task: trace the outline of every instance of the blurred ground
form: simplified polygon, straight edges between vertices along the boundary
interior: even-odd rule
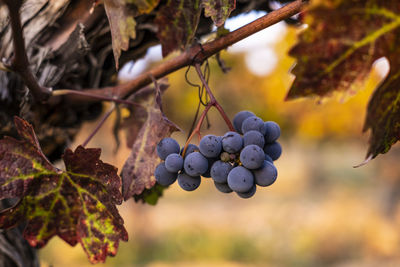
[[[137,204],[130,200],[119,207],[131,240],[126,243],[121,243],[117,256],[98,266],[262,266],[400,266],[400,208],[398,204],[400,195],[400,145],[394,146],[390,152],[357,169],[351,167],[363,161],[367,149],[368,135],[361,133],[368,98],[380,78],[374,71],[364,88],[354,96],[335,95],[332,100],[303,100],[287,102],[283,100],[293,78],[287,73],[294,61],[285,55],[295,40],[295,30],[286,30],[283,39],[273,46],[278,63],[273,71],[266,76],[258,76],[249,72],[245,66],[246,55],[223,53],[223,57],[232,70],[229,74],[222,74],[214,60],[210,60],[211,72],[210,85],[216,96],[231,118],[239,110],[250,109],[265,120],[274,120],[281,124],[283,135],[281,139],[284,153],[276,163],[279,174],[277,182],[270,187],[259,189],[253,198],[244,201],[233,194],[224,195],[216,190],[209,179],[203,179],[200,188],[193,192],[183,192],[176,183],[167,190],[156,206]],[[183,129],[188,132],[198,101],[196,89],[186,83],[183,70],[170,76],[171,86],[163,97],[166,114]],[[72,248],[58,238],[53,238],[40,253],[43,266],[91,266],[79,245]],[[113,153],[115,145],[111,137],[112,120],[101,129],[89,146],[103,148],[102,159],[121,168],[129,152],[123,144],[118,154]],[[214,110],[210,115],[211,128],[203,132],[222,135],[227,129]],[[97,123],[90,123],[85,126],[73,147],[82,142]],[[175,134],[182,144],[187,133]],[[195,74],[191,72],[188,79],[195,82]]]

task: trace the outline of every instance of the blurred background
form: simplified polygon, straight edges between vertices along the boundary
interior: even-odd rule
[[[378,61],[363,89],[346,95],[336,95],[328,99],[307,99],[285,102],[284,98],[294,77],[288,72],[295,61],[286,54],[296,40],[296,34],[302,29],[289,27],[279,23],[235,45],[222,53],[222,57],[232,70],[224,75],[213,58],[209,60],[211,72],[210,85],[217,99],[231,118],[240,110],[250,110],[263,119],[276,121],[281,125],[283,154],[275,163],[278,169],[278,179],[272,186],[259,189],[251,199],[242,199],[234,194],[223,194],[215,189],[210,179],[202,179],[202,183],[196,191],[190,192],[183,191],[177,184],[171,186],[155,206],[139,204],[129,200],[119,208],[129,234],[129,242],[122,242],[116,257],[107,259],[106,263],[97,266],[319,266],[400,266],[400,148],[397,144],[385,155],[381,155],[366,165],[356,169],[352,167],[363,161],[367,150],[368,134],[361,134],[369,97],[389,69],[385,60]],[[185,132],[172,135],[183,145],[193,119],[198,102],[198,92],[185,81],[185,69],[169,76],[170,87],[163,96],[163,106],[168,117]],[[91,266],[79,244],[72,248],[56,236],[40,252],[42,266]],[[90,143],[88,147],[99,147],[103,149],[102,160],[115,165],[120,169],[130,152],[124,143],[116,154],[112,133],[113,122],[111,118]],[[122,80],[131,78],[161,60],[160,47],[153,47],[144,59],[125,67],[119,75]],[[216,111],[209,112],[210,128],[204,129],[203,133],[221,135],[228,130]],[[232,30],[258,17],[263,13],[251,13],[227,21],[227,27]],[[74,148],[83,141],[98,123],[93,122],[85,125],[72,147]],[[193,68],[188,75],[189,81],[198,82]]]

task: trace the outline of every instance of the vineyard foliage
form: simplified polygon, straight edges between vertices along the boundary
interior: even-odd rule
[[[286,99],[315,95],[321,97],[329,95],[336,91],[355,93],[362,83],[364,83],[373,63],[381,57],[386,57],[390,65],[390,71],[384,82],[378,87],[371,98],[368,108],[364,131],[371,129],[370,146],[366,155],[375,157],[381,153],[386,153],[395,142],[400,139],[400,92],[399,88],[400,80],[399,50],[400,22],[400,7],[397,1],[325,1],[324,3],[312,5],[308,11],[305,18],[308,28],[300,36],[298,44],[290,51],[290,55],[296,58],[298,62],[292,72],[296,77]]]
[[[65,171],[57,169],[44,155],[31,125],[23,119],[15,117],[15,125],[21,140],[7,137],[0,140],[0,198],[19,198],[18,203],[13,207],[0,212],[0,227],[5,229],[13,227],[22,222],[27,222],[24,236],[33,247],[42,247],[56,234],[73,246],[80,242],[92,263],[105,261],[107,255],[116,255],[120,239],[126,241],[128,236],[116,206],[132,197],[137,201],[155,204],[165,188],[157,184],[153,172],[159,162],[155,150],[157,142],[180,129],[165,116],[162,110],[161,95],[168,87],[163,81],[153,87],[143,88],[128,98],[137,104],[130,108],[130,116],[123,123],[123,129],[128,130],[127,143],[132,147],[132,151],[123,168],[120,177],[115,167],[100,161],[100,149],[79,147],[74,151],[67,149],[63,156]],[[373,158],[388,151],[400,138],[400,4],[396,1],[361,0],[311,1],[300,17],[307,27],[300,35],[298,42],[289,53],[297,62],[292,72],[296,77],[287,95],[288,100],[307,96],[327,97],[337,92],[354,94],[369,74],[372,64],[379,58],[386,57],[390,65],[390,72],[371,97],[367,110],[364,131],[371,130],[367,158]],[[103,5],[109,22],[116,70],[122,52],[128,50],[130,41],[136,38],[137,19],[144,14],[155,14],[154,23],[157,27],[157,36],[162,46],[162,53],[165,57],[175,51],[182,51],[196,44],[194,39],[203,10],[205,16],[210,18],[217,27],[221,27],[236,7],[236,0],[167,1],[147,0],[103,0]]]

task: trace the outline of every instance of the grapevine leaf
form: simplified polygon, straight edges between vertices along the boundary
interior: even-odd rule
[[[390,71],[384,82],[378,86],[369,103],[364,131],[371,129],[370,146],[367,153],[367,157],[375,157],[381,153],[386,153],[394,143],[400,139],[400,51],[400,5],[395,0],[383,1],[373,0],[337,1],[329,0],[312,5],[305,18],[308,27],[300,36],[299,42],[289,53],[297,59],[297,63],[291,72],[297,76],[286,98],[291,99],[304,96],[326,96],[335,91],[349,91],[353,93],[366,78],[374,61],[382,57],[386,57],[390,65]]]
[[[129,47],[129,38],[136,39],[136,20],[135,22],[133,11],[128,8],[126,4],[125,0],[104,0],[104,5],[107,16],[109,21],[112,39],[112,43],[113,51],[116,67],[117,70],[119,67],[119,58],[121,54],[121,50],[127,51]]]
[[[383,83],[374,93],[368,105],[367,115],[364,127],[364,131],[371,129],[370,146],[367,153],[367,158],[370,156],[375,157],[379,154],[388,152],[391,146],[399,140],[400,140],[400,68],[397,68],[397,73],[391,73]]]
[[[142,91],[142,99],[141,104],[145,107],[147,115],[146,120],[142,125],[133,144],[131,153],[124,165],[121,174],[123,182],[122,188],[125,201],[134,195],[140,195],[146,189],[150,189],[155,185],[156,181],[154,175],[154,171],[160,160],[156,152],[157,143],[163,138],[170,135],[173,132],[180,129],[166,117],[162,111],[161,92],[157,92],[152,88],[144,88]],[[134,118],[138,118],[135,113],[131,113]],[[161,85],[164,86],[164,91],[166,85]]]
[[[19,197],[22,197],[26,192],[33,179],[47,173],[51,174],[57,171],[56,170],[43,154],[38,141],[32,127],[25,121],[17,117],[14,118],[17,131],[22,140],[17,140],[11,137],[5,137],[0,140],[0,199]]]
[[[164,189],[168,188],[166,187],[165,187],[157,183],[150,189],[145,189],[141,194],[133,196],[136,203],[140,201],[151,205],[156,205],[158,201],[158,200],[163,194]]]
[[[121,181],[114,166],[104,163],[100,159],[100,149],[86,149],[80,146],[73,152],[67,148],[63,156],[66,171],[59,170],[49,163],[41,151],[35,135],[32,126],[25,121],[16,117],[15,122],[19,134],[22,140],[18,140],[8,137],[0,140],[0,188],[1,198],[20,197],[19,201],[15,206],[0,212],[0,228],[7,229],[15,226],[21,222],[26,221],[24,236],[31,246],[39,248],[44,246],[53,236],[57,235],[71,245],[81,244],[91,263],[104,262],[107,255],[116,255],[120,239],[126,241],[128,237],[121,218],[115,205],[122,203],[122,196],[120,192]],[[16,189],[19,185],[22,189]]]
[[[159,1],[160,0],[127,0],[127,2],[133,4],[137,7],[139,15],[140,14],[147,14],[149,13],[158,5]]]
[[[227,18],[228,18],[230,14],[235,8],[236,4],[236,0],[202,0],[202,5],[204,8],[205,16],[207,17],[211,17],[214,23],[217,27],[222,26]]]
[[[163,57],[175,50],[182,50],[189,44],[190,44],[195,35],[196,30],[198,25],[201,12],[199,1],[181,0],[182,1],[174,0],[169,0],[166,4],[161,7],[156,16],[155,23],[157,25],[158,29],[157,35],[162,45],[162,53]]]
[[[374,61],[380,57],[387,56],[391,60],[399,61],[399,41],[397,37],[400,33],[400,7],[397,0],[380,1],[376,0],[369,0],[339,1],[329,0],[321,1],[310,8],[305,17],[308,28],[299,36],[299,42],[290,50],[290,55],[297,59],[297,63],[292,72],[296,77],[287,97],[289,99],[310,95],[323,96],[328,95],[335,91],[354,91],[360,83],[364,82]]]
[[[123,122],[121,127],[125,129],[127,141],[127,146],[131,149],[143,125],[147,119],[147,110],[146,106],[149,101],[153,101],[152,98],[154,98],[154,89],[150,87],[147,87],[140,90],[130,97],[129,100],[140,103],[144,105],[139,105],[131,106],[129,112],[130,110],[130,114]]]

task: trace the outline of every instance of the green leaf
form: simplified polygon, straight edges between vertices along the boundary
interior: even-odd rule
[[[122,190],[125,201],[134,195],[140,195],[146,189],[151,189],[156,183],[154,175],[154,171],[160,160],[156,152],[156,147],[159,141],[165,137],[170,136],[172,132],[180,129],[166,117],[162,111],[161,92],[157,92],[154,88],[148,87],[140,90],[134,99],[144,106],[145,111],[147,115],[145,122],[141,121],[143,117],[143,110],[135,108],[131,115],[131,119],[127,119],[133,124],[130,127],[136,131],[141,127],[137,133],[133,133],[135,137],[132,147],[132,151],[124,165],[121,174],[123,182]],[[162,92],[167,88],[167,84],[161,84]]]
[[[128,237],[121,218],[115,205],[122,203],[122,196],[120,192],[121,181],[114,166],[104,163],[100,159],[100,149],[86,149],[80,146],[73,152],[67,148],[63,157],[67,171],[62,171],[51,165],[43,154],[33,130],[32,126],[16,116],[15,124],[22,141],[7,137],[0,141],[0,199],[7,198],[20,197],[19,201],[15,206],[0,212],[0,228],[5,229],[13,227],[22,222],[26,221],[24,236],[31,246],[41,248],[56,234],[72,246],[80,242],[91,263],[104,262],[107,256],[116,254],[120,239],[126,241]]]
[[[206,17],[211,17],[211,18],[216,26],[218,27],[223,25],[225,21],[229,16],[231,12],[235,9],[236,4],[236,0],[202,0],[202,5],[204,8]]]
[[[156,205],[158,201],[158,200],[163,194],[164,189],[168,188],[166,187],[161,185],[157,183],[150,189],[145,189],[141,194],[133,196],[135,201],[135,202],[139,202],[146,203],[152,205]]]
[[[185,0],[177,1],[179,0],[169,0],[166,4],[161,7],[156,16],[155,23],[158,27],[158,31],[157,35],[162,45],[162,54],[164,57],[175,50],[183,50],[187,45],[191,43],[195,35],[201,12],[199,0],[195,1]]]
[[[310,7],[305,18],[308,28],[299,36],[299,42],[290,50],[290,55],[297,59],[297,63],[292,72],[296,77],[286,99],[292,99],[305,96],[327,96],[336,91],[354,93],[364,82],[370,72],[372,64],[379,58],[384,57],[388,59],[391,70],[385,81],[379,85],[370,102],[364,130],[371,129],[370,145],[367,156],[375,157],[380,153],[386,153],[393,144],[399,140],[399,115],[400,29],[400,6],[397,0],[380,1],[376,0],[361,0],[343,1],[331,0],[327,1],[319,1]]]
[[[112,43],[113,51],[116,67],[117,70],[119,67],[119,58],[121,54],[121,50],[127,51],[129,47],[129,38],[136,39],[136,20],[135,22],[133,11],[128,8],[126,4],[125,0],[104,0],[104,5],[107,16],[109,21],[112,39]]]

